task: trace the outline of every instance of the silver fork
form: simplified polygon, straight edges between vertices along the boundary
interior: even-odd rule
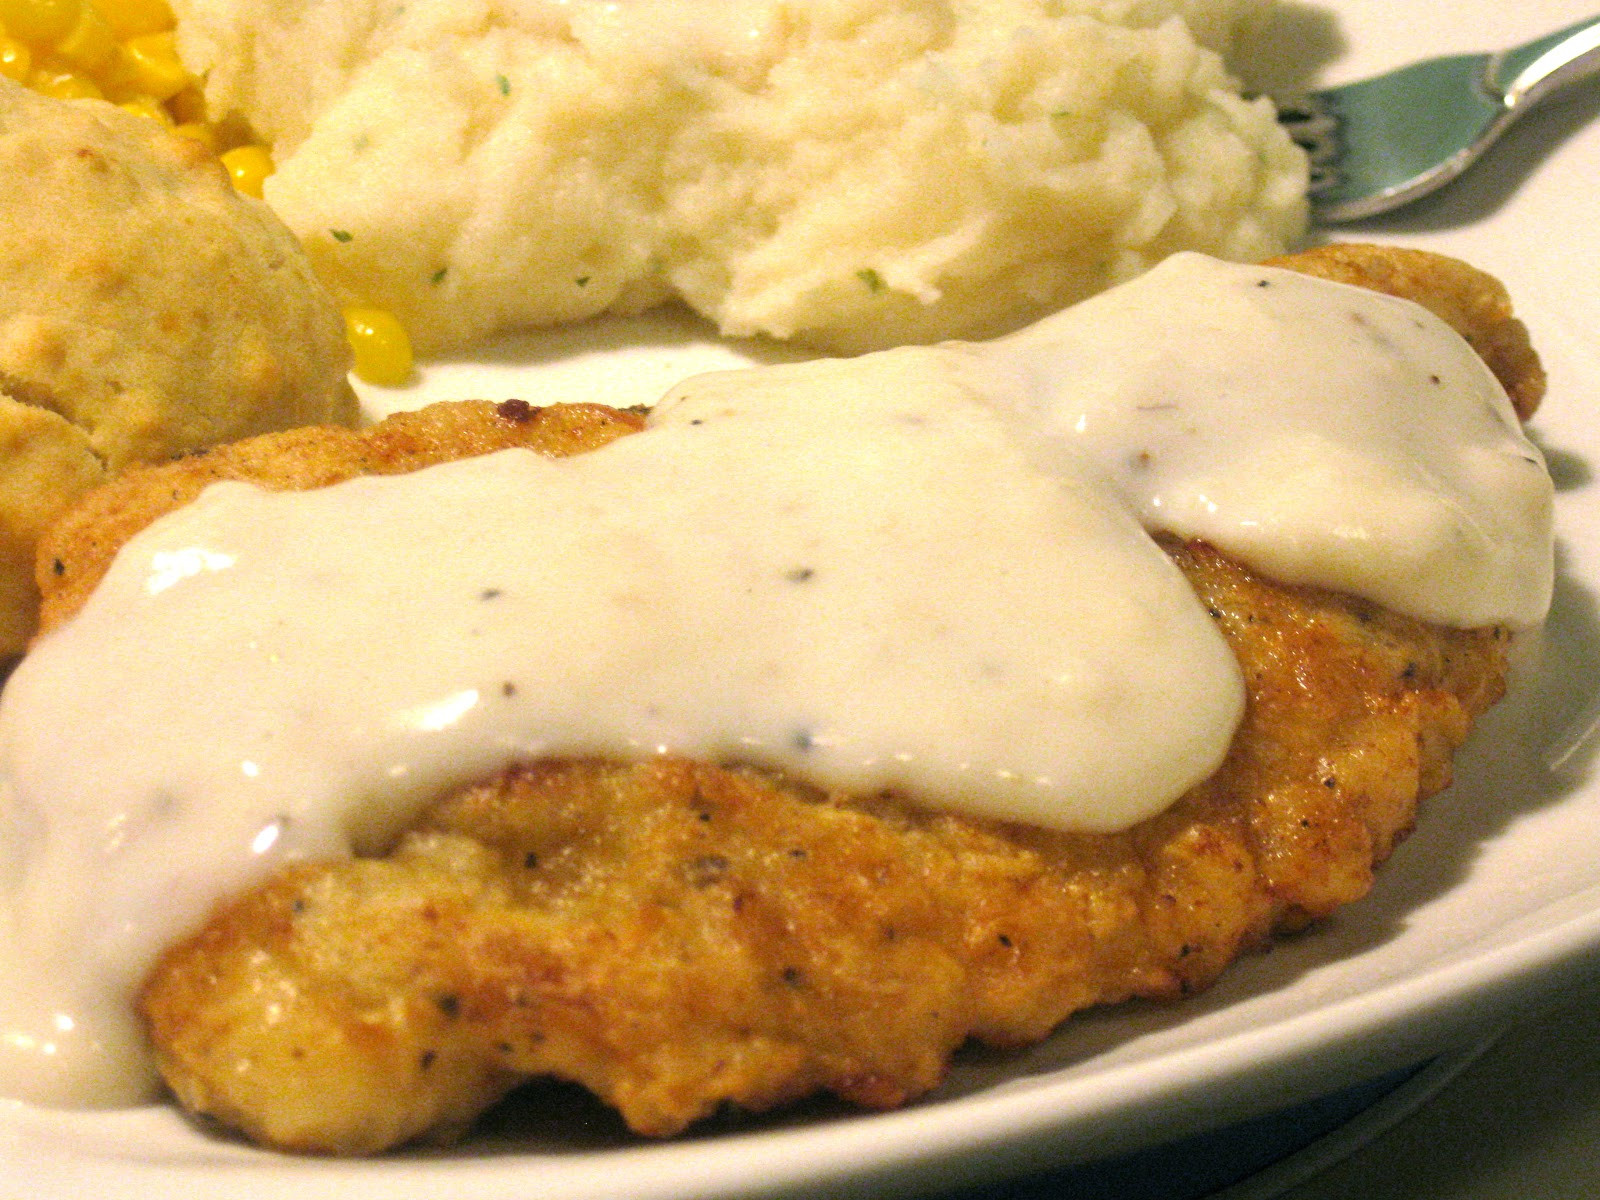
[[[1556,90],[1600,72],[1600,15],[1520,46],[1497,53],[1444,57],[1420,62],[1374,78],[1311,93],[1276,97],[1281,123],[1310,156],[1312,167],[1310,194],[1315,219],[1322,224],[1350,221],[1392,210],[1446,185],[1474,162],[1517,118]]]

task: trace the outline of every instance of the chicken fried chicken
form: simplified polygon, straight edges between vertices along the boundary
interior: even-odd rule
[[[954,1049],[969,1038],[1004,1047],[1039,1040],[1075,1010],[1134,997],[1175,998],[1205,987],[1240,953],[1362,896],[1424,798],[1449,783],[1451,754],[1504,688],[1507,632],[1434,627],[1344,595],[1269,581],[1204,544],[1162,542],[1236,653],[1248,688],[1247,710],[1223,766],[1165,812],[1118,835],[1069,834],[927,811],[912,796],[827,794],[796,778],[683,759],[527,761],[436,801],[386,856],[300,864],[221,906],[205,927],[164,954],[138,998],[165,1079],[183,1105],[276,1148],[369,1154],[420,1137],[452,1137],[522,1079],[549,1074],[590,1087],[642,1135],[672,1135],[726,1103],[761,1110],[822,1089],[871,1108],[899,1104],[936,1086]],[[40,560],[47,626],[68,618],[127,536],[217,478],[244,478],[276,488],[307,487],[516,444],[559,455],[598,446],[639,424],[632,415],[596,407],[531,407],[457,404],[391,419],[365,435],[320,430],[269,436],[126,477],[95,495],[47,538]],[[1468,268],[1366,248],[1278,263],[1373,282],[1451,312],[1477,344],[1511,348],[1490,360],[1527,412],[1542,382],[1510,312],[1461,295],[1494,293]]]
[[[1122,835],[1065,835],[923,812],[900,798],[827,796],[794,781],[685,761],[531,763],[439,802],[389,858],[300,866],[227,907],[155,969],[141,1001],[165,1076],[184,1105],[285,1149],[372,1152],[419,1135],[453,1133],[524,1077],[549,1074],[584,1083],[643,1134],[671,1135],[728,1101],[759,1110],[824,1088],[865,1106],[894,1106],[936,1085],[949,1055],[966,1037],[1009,1046],[1040,1039],[1075,1009],[1132,997],[1174,998],[1206,986],[1240,951],[1362,895],[1423,795],[1447,783],[1450,753],[1501,688],[1504,640],[1498,633],[1435,630],[1332,595],[1274,586],[1201,546],[1170,548],[1238,650],[1250,681],[1251,710],[1223,769],[1166,813]]]

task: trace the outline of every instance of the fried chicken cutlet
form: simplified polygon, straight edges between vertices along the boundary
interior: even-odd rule
[[[952,1050],[969,1037],[1002,1047],[1040,1039],[1073,1010],[1132,997],[1174,998],[1206,986],[1240,952],[1362,896],[1423,798],[1448,783],[1451,753],[1504,687],[1506,632],[1434,627],[1340,594],[1271,582],[1203,544],[1163,542],[1240,659],[1248,691],[1247,712],[1221,768],[1162,814],[1118,835],[1067,834],[925,811],[907,797],[827,795],[796,779],[687,760],[529,762],[438,800],[385,857],[301,864],[222,906],[206,927],[165,954],[139,999],[166,1080],[183,1104],[270,1145],[299,1150],[365,1154],[421,1136],[450,1136],[526,1076],[553,1075],[589,1086],[641,1134],[670,1135],[726,1102],[760,1110],[821,1089],[874,1108],[902,1103],[936,1085]],[[40,558],[48,624],[67,618],[126,536],[216,479],[245,478],[279,488],[314,486],[365,471],[397,471],[515,443],[558,454],[597,446],[638,424],[632,416],[597,408],[545,408],[458,404],[392,419],[367,435],[317,431],[268,436],[129,477],[96,496],[51,535]],[[1517,344],[1509,316],[1456,305],[1478,343]],[[1407,260],[1408,285],[1458,287],[1455,269]],[[1526,368],[1507,388],[1537,398],[1538,382]],[[1368,251],[1378,273],[1394,278],[1387,251]]]

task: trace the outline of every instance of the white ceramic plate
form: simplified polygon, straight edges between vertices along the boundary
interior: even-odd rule
[[[1600,705],[1600,487],[1589,477],[1600,456],[1600,199],[1600,88],[1591,86],[1535,115],[1476,173],[1449,194],[1355,233],[1460,254],[1505,279],[1548,362],[1551,394],[1535,426],[1559,482],[1560,580],[1540,662],[1528,672],[1519,695],[1492,715],[1459,763],[1459,786],[1428,804],[1421,827],[1385,869],[1374,895],[1315,930],[1235,967],[1212,992],[1177,1007],[1128,1007],[1075,1019],[1049,1041],[1023,1054],[962,1056],[941,1092],[902,1112],[861,1116],[825,1106],[661,1145],[632,1142],[594,1105],[558,1089],[525,1104],[519,1133],[487,1136],[460,1150],[366,1162],[297,1161],[200,1133],[167,1107],[82,1115],[0,1106],[0,1197],[57,1200],[101,1194],[128,1200],[200,1200],[247,1195],[257,1200],[318,1200],[352,1194],[390,1199],[643,1198],[915,1192],[1118,1153],[1320,1093],[1423,1057],[1600,966],[1600,785],[1592,770]],[[669,319],[649,319],[509,345],[490,359],[429,371],[420,390],[368,396],[374,409],[408,406],[435,394],[651,400],[683,373],[740,360],[741,353]],[[1594,0],[1467,0],[1400,7],[1390,0],[1337,0],[1324,6],[1294,5],[1278,42],[1288,59],[1326,58],[1330,78],[1355,76],[1425,54],[1505,46],[1587,15]]]

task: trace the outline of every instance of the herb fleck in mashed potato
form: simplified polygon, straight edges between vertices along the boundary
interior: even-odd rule
[[[265,191],[341,300],[386,306],[404,320],[423,351],[452,351],[498,330],[636,310],[679,296],[730,335],[768,334],[841,350],[1000,332],[1130,276],[1180,248],[1249,261],[1282,251],[1303,227],[1305,166],[1265,103],[1243,100],[1220,55],[1261,0],[415,0],[175,0],[181,48],[189,67],[205,74],[213,112],[239,111],[274,145],[280,168]]]

